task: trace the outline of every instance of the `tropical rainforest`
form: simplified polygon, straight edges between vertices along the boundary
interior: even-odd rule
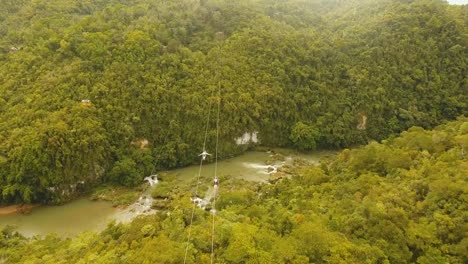
[[[144,177],[158,171],[197,163],[203,146],[210,152],[219,145],[219,159],[230,157],[257,146],[293,148],[302,151],[321,149],[342,149],[337,156],[314,165],[300,162],[281,168],[272,182],[249,182],[222,175],[214,213],[194,206],[190,199],[198,183],[179,185],[172,179],[166,179],[153,190],[155,214],[137,217],[132,223],[111,222],[102,232],[86,232],[74,238],[65,238],[52,234],[42,237],[25,238],[10,226],[0,227],[0,263],[195,263],[257,263],[419,263],[468,263],[468,66],[468,6],[454,6],[440,0],[81,0],[0,0],[0,205],[19,203],[59,204],[104,183],[130,187],[140,185]],[[235,141],[247,133],[258,135],[259,143],[239,145]]]
[[[453,6],[438,0],[243,0],[239,1],[217,0],[99,0],[89,1],[67,0],[0,0],[0,204],[25,202],[60,203],[93,186],[106,182],[129,186],[140,184],[143,177],[154,171],[193,164],[201,151],[206,116],[219,101],[220,105],[219,158],[230,157],[246,150],[250,145],[237,145],[234,140],[246,133],[257,133],[261,145],[311,150],[318,148],[342,148],[384,139],[414,126],[429,129],[446,121],[468,113],[467,73],[468,10],[467,6]],[[207,150],[215,148],[215,121],[213,117],[208,125]]]
[[[226,177],[221,180],[221,191],[217,203],[213,257],[216,263],[406,263],[432,264],[437,263],[463,264],[468,262],[468,195],[467,175],[468,169],[468,118],[459,118],[459,120],[442,125],[431,131],[415,126],[395,137],[378,143],[374,141],[363,147],[344,150],[335,158],[317,165],[296,164],[280,171],[282,179],[273,184],[247,182]],[[165,206],[154,215],[139,217],[129,224],[111,223],[100,233],[87,232],[71,239],[64,239],[52,234],[42,238],[26,239],[9,227],[0,230],[0,262],[11,263],[185,263],[211,263],[212,213],[196,208],[192,225],[190,218],[192,207],[189,190],[192,186],[167,193],[157,185],[153,195],[167,197]],[[187,232],[192,234],[192,238],[187,245]]]

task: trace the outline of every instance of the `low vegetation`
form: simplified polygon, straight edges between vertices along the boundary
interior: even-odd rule
[[[249,1],[213,0],[192,1],[132,0],[83,1],[79,0],[0,0],[0,200],[0,204],[29,202],[62,203],[105,182],[135,187],[153,171],[189,165],[198,160],[209,106],[221,101],[219,158],[232,157],[249,147],[236,145],[235,138],[256,130],[261,144],[272,147],[292,147],[305,150],[320,148],[341,148],[383,139],[416,125],[427,129],[467,113],[467,6],[452,6],[441,0],[398,1],[394,0],[253,0]],[[212,117],[208,131],[207,148],[212,151],[215,141],[215,121]]]
[[[317,166],[296,166],[288,176],[274,184],[254,184],[233,179],[223,179],[218,199],[215,226],[215,245],[214,250],[216,263],[417,263],[421,264],[444,263],[462,264],[468,261],[467,219],[468,118],[461,119],[438,127],[432,131],[413,126],[399,136],[379,143],[373,142],[362,148],[342,151],[335,159]],[[140,217],[128,224],[111,223],[102,233],[85,233],[73,239],[61,239],[53,235],[41,238],[25,239],[8,226],[0,232],[0,258],[9,263],[183,263],[192,206],[189,200],[191,194],[182,192],[155,215]],[[196,208],[191,234],[187,263],[209,263],[211,251],[211,213]]]

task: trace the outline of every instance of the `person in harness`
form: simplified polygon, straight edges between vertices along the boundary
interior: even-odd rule
[[[217,187],[219,183],[218,177],[216,176],[215,175],[214,182],[214,186]]]
[[[206,160],[206,158],[208,155],[212,155],[206,152],[208,151],[204,150],[203,151],[199,156],[203,157],[202,158],[202,160]]]

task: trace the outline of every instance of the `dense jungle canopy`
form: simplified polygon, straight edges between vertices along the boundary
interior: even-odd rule
[[[462,264],[468,262],[467,186],[468,156],[468,118],[461,118],[430,131],[414,126],[398,137],[351,150],[346,149],[334,159],[315,167],[299,164],[279,171],[285,177],[275,184],[254,184],[226,177],[221,180],[222,189],[217,204],[215,250],[215,263],[303,264],[310,263],[375,263],[390,264],[409,263],[428,264],[441,263]],[[166,208],[153,215],[138,218],[130,224],[111,224],[101,233],[85,233],[73,239],[62,239],[52,234],[44,238],[25,239],[8,227],[0,231],[0,262],[13,263],[136,263],[183,263],[192,206],[189,200],[190,192],[180,191],[167,194]],[[211,214],[198,208],[195,212],[187,263],[210,263],[211,243]],[[161,186],[157,185],[155,193],[161,194]]]
[[[453,6],[438,0],[252,0],[248,1],[208,0],[101,0],[89,1],[67,0],[0,0],[0,203],[27,202],[57,203],[68,199],[76,192],[102,182],[112,182],[128,186],[137,184],[154,169],[172,168],[192,164],[201,150],[204,126],[209,106],[221,99],[220,158],[232,156],[245,150],[249,146],[237,146],[234,139],[248,132],[257,132],[262,145],[310,150],[316,148],[340,148],[386,138],[413,126],[429,128],[468,113],[467,68],[468,6]],[[209,128],[208,149],[214,148],[214,120]],[[215,90],[221,89],[220,98]]]

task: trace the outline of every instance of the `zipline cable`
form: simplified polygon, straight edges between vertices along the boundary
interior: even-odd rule
[[[212,180],[216,181],[217,179],[218,161],[218,151],[219,135],[219,131],[220,109],[221,96],[220,87],[220,82],[218,82],[218,103],[217,110],[216,131],[216,137],[215,158],[215,162],[214,179]],[[219,185],[215,183],[214,188],[214,194],[212,206],[212,229],[211,250],[211,264],[213,264],[214,260],[214,249],[215,229],[215,225],[216,203],[216,199],[219,189]]]
[[[193,203],[188,233],[184,258],[184,264],[186,263],[191,237],[191,232],[194,215],[194,214],[196,207],[196,203]],[[203,150],[205,153],[208,131],[209,124],[211,113],[212,103],[211,98],[213,97],[215,88],[214,90],[213,88],[210,98],[209,102],[208,113],[205,127],[205,131],[203,145]],[[203,155],[200,161],[196,184],[194,195],[197,198],[200,181],[200,178],[204,159]]]

